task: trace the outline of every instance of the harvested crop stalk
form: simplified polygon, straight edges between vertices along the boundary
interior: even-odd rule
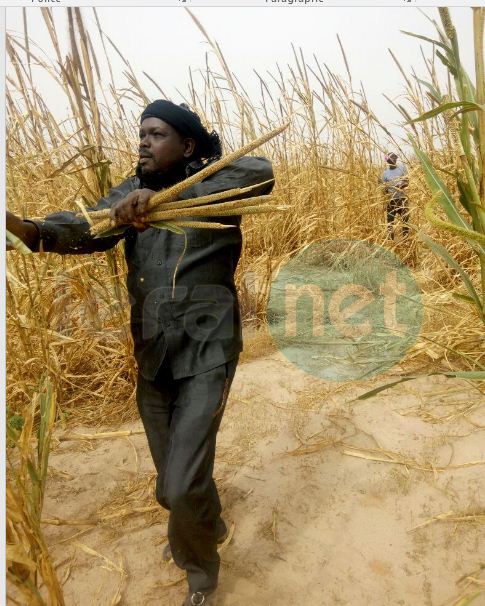
[[[258,205],[238,206],[219,209],[216,213],[209,215],[206,213],[190,213],[191,216],[230,216],[246,214],[252,214],[260,212],[264,212],[286,210],[287,207],[274,204],[262,204]],[[164,221],[171,221],[174,219],[183,218],[187,217],[187,213],[183,211],[168,211],[164,212],[160,212],[155,215],[152,215],[151,222]]]
[[[185,208],[171,209],[168,210],[161,209],[148,215],[147,218],[148,222],[163,220],[170,220],[174,218],[192,216],[196,217],[207,216],[213,216],[220,215],[223,210],[238,209],[242,211],[243,208],[257,205],[259,203],[270,203],[274,201],[274,197],[266,195],[252,198],[215,204],[210,206],[204,205],[200,207],[190,207],[189,211]]]
[[[221,200],[229,201],[233,198],[250,192],[258,188],[268,185],[274,181],[273,179],[259,183],[243,188],[237,188],[220,192],[197,198],[193,198],[166,203],[160,206],[160,210],[169,210],[181,208],[188,208],[194,206],[204,205]],[[242,201],[244,198],[240,198]]]
[[[284,131],[290,125],[287,123],[269,132],[210,165],[183,181],[178,183],[171,187],[158,193],[152,197],[149,203],[149,209],[153,209],[161,203],[172,202],[176,201],[179,194],[187,188],[200,182],[250,152],[259,147]]]
[[[174,225],[181,228],[185,227],[201,229],[223,229],[235,227],[232,225],[219,223],[217,222],[188,221],[175,221]]]
[[[111,222],[109,219],[103,219],[103,220],[93,225],[90,230],[93,235],[103,234],[108,231],[112,229]]]
[[[286,206],[271,204],[275,199],[271,196],[262,196],[247,199],[199,207],[183,208],[153,213],[148,216],[147,226],[164,227],[156,224],[160,222],[170,222],[177,219],[184,219],[190,217],[210,217],[252,214],[271,211],[282,211],[287,209]],[[90,232],[100,237],[121,233],[128,228],[124,226],[112,228],[108,219],[104,219],[92,228]],[[258,205],[254,203],[264,202]]]
[[[192,198],[179,200],[170,203],[166,203],[158,209],[159,208],[151,210],[165,210],[181,208],[187,208],[207,204],[221,200],[227,200],[250,192],[257,188],[267,185],[274,180],[269,180],[264,182],[253,185],[243,188],[236,188],[196,198]],[[89,214],[90,218],[98,220],[109,218],[111,208],[98,211],[91,211]],[[77,216],[83,216],[80,212]]]
[[[263,202],[267,203],[272,201],[269,196],[260,196],[215,204],[213,202],[241,195],[270,182],[269,181],[244,188],[238,188],[187,200],[178,200],[178,195],[189,187],[198,183],[265,143],[282,132],[288,127],[288,123],[269,132],[234,152],[207,166],[199,172],[167,189],[157,193],[150,200],[148,205],[149,217],[148,226],[154,221],[159,221],[196,216],[223,216],[229,214],[234,215],[283,210],[283,207],[266,204],[256,207],[255,202]],[[122,233],[126,228],[122,226],[113,227],[109,219],[109,209],[99,211],[94,211],[89,214],[93,222],[91,233],[99,237],[103,237],[117,233]],[[234,212],[227,213],[227,204],[234,204],[230,207]],[[156,217],[152,214],[157,210]]]

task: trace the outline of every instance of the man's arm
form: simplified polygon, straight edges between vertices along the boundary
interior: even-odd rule
[[[61,254],[86,254],[105,251],[113,247],[122,238],[123,234],[100,238],[93,237],[90,232],[90,225],[84,217],[79,217],[76,212],[63,211],[50,214],[42,220],[23,220],[7,212],[7,229],[22,240],[30,249],[36,252],[55,252]],[[106,197],[100,199],[94,208],[87,210],[101,210],[110,208],[125,197],[136,188],[136,180],[132,178],[125,181],[115,188],[111,189]]]
[[[184,199],[195,198],[212,194],[235,188],[241,188],[246,187],[271,180],[271,182],[260,188],[256,188],[241,197],[254,197],[268,194],[272,191],[274,184],[274,176],[271,162],[267,159],[263,157],[254,157],[246,156],[237,160],[203,181],[192,186],[182,192],[179,196],[180,199]]]
[[[248,193],[237,196],[230,196],[231,201],[240,198],[252,197],[269,194],[274,187],[274,177],[271,163],[266,158],[246,156],[237,160],[201,182],[187,188],[179,194],[179,199],[183,200],[205,196],[237,188],[243,188],[264,183],[261,187],[257,187]],[[148,206],[151,198],[156,192],[149,189],[136,189],[115,204],[111,207],[110,218],[114,226],[132,224],[139,232],[148,228],[147,221]],[[212,218],[221,222],[227,222],[228,218]]]

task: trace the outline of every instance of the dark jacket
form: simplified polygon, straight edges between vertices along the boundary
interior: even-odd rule
[[[131,325],[139,371],[147,379],[154,379],[166,353],[175,379],[204,372],[234,358],[242,349],[241,322],[234,275],[241,251],[242,241],[240,226],[241,216],[235,216],[206,219],[234,225],[226,229],[186,229],[187,247],[183,255],[185,236],[169,231],[151,228],[139,233],[131,227],[122,235],[95,239],[89,234],[89,223],[72,212],[64,211],[49,215],[42,221],[35,222],[40,232],[41,250],[66,254],[82,254],[106,250],[114,246],[122,237],[125,241],[125,253],[128,269],[127,283],[131,306]],[[205,180],[185,190],[178,198],[187,199],[260,183],[274,178],[271,163],[263,157],[243,157]],[[139,177],[131,177],[109,192],[108,196],[99,200],[95,210],[108,208],[132,191],[141,187]],[[269,193],[272,188],[272,184],[251,192],[251,196]]]

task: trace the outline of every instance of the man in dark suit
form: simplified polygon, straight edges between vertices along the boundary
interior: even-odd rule
[[[147,227],[145,220],[148,202],[155,192],[179,182],[221,156],[220,140],[215,132],[209,133],[194,112],[165,100],[158,100],[148,105],[141,117],[139,152],[140,158],[135,175],[114,188],[96,204],[95,210],[110,208],[113,226],[127,225],[125,233],[96,239],[90,234],[88,221],[69,211],[53,213],[41,221],[23,220],[7,212],[7,229],[21,239],[31,250],[56,252],[62,254],[83,254],[107,250],[123,238],[128,269],[127,284],[131,299],[131,326],[138,365],[137,402],[157,472],[156,495],[158,502],[170,511],[168,530],[169,545],[164,551],[165,557],[172,556],[176,564],[187,572],[189,590],[183,606],[209,605],[217,585],[220,562],[216,546],[228,531],[221,517],[221,505],[213,477],[216,437],[242,346],[241,323],[234,276],[241,251],[240,216],[211,218],[235,226],[227,229],[186,229],[186,248],[184,253],[184,237],[170,231]],[[266,158],[243,157],[205,180],[185,190],[179,197],[186,199],[261,183],[274,179],[271,164]],[[271,183],[252,190],[252,196],[270,193]]]

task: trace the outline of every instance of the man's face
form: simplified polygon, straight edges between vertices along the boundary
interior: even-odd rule
[[[391,166],[395,166],[397,162],[397,156],[394,154],[390,154],[387,158],[387,163]]]
[[[170,169],[192,155],[195,144],[193,139],[182,137],[177,130],[165,122],[155,117],[147,117],[141,124],[139,135],[140,139],[139,146],[139,162],[141,173],[145,175],[160,172],[164,172]]]

